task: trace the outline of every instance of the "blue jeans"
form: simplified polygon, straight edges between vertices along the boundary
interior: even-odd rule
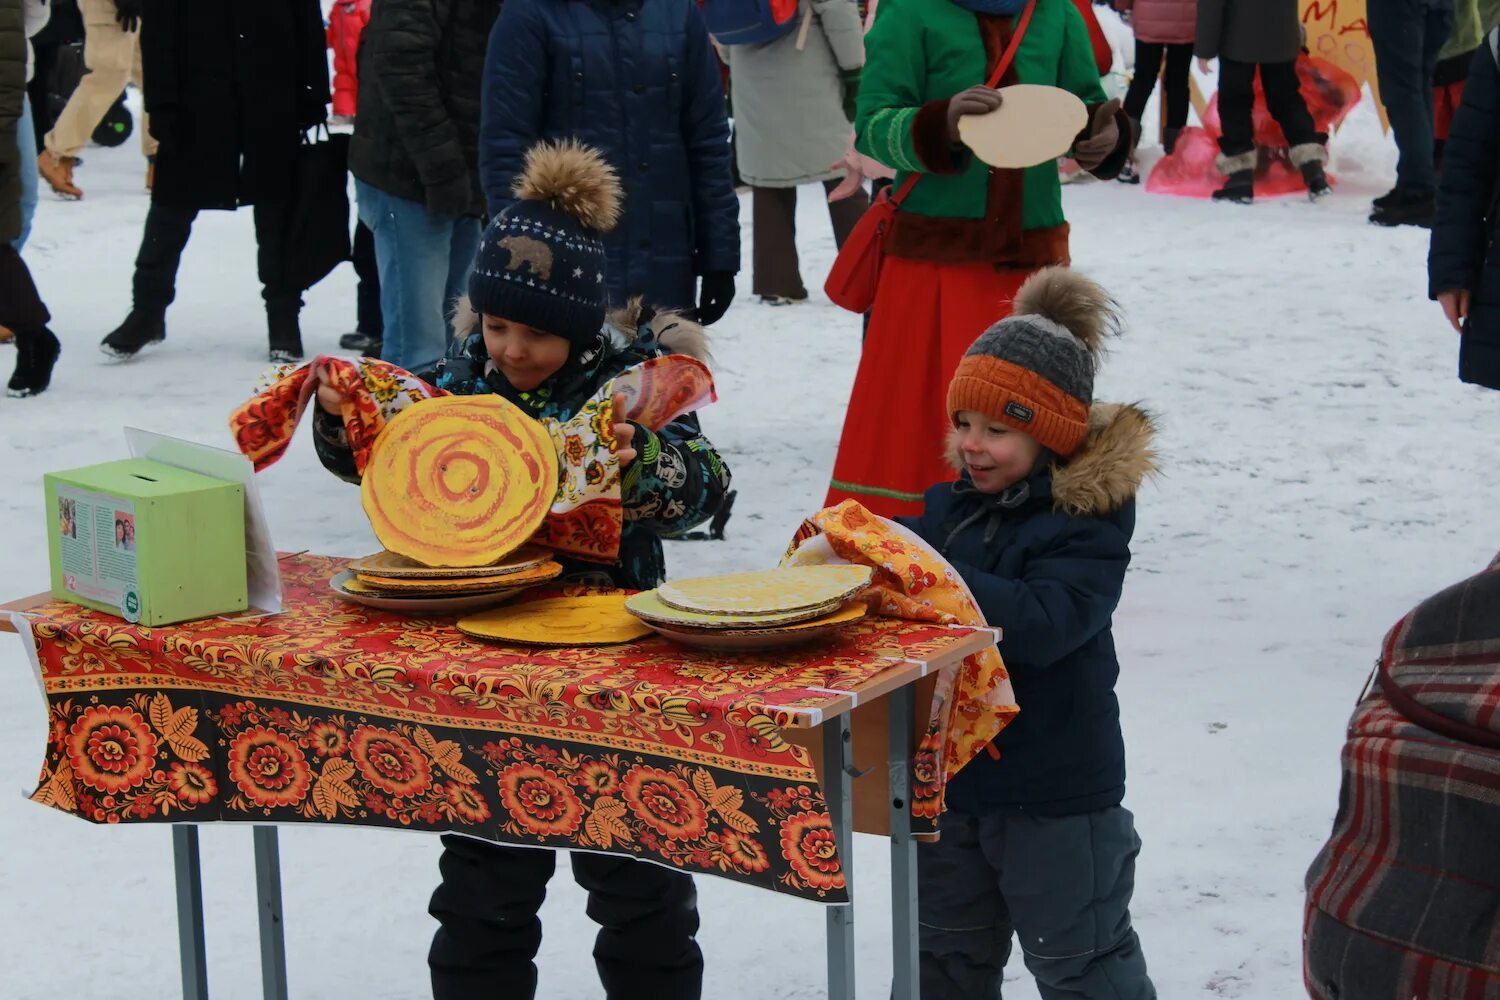
[[[466,284],[481,234],[480,220],[472,218],[445,218],[432,215],[421,203],[397,197],[356,179],[358,218],[373,232],[380,285],[381,310],[384,326],[381,359],[413,372],[420,372],[444,356],[448,345],[452,302],[467,292]]]
[[[20,205],[21,229],[18,238],[11,244],[18,252],[22,250],[28,239],[39,198],[39,176],[37,170],[38,153],[29,99],[23,93],[21,104],[21,113],[17,126],[21,181]]]
[[[1367,0],[1368,25],[1376,59],[1380,97],[1385,106],[1398,148],[1397,187],[1421,194],[1431,194],[1437,185],[1433,156],[1433,79],[1438,57],[1451,32],[1455,16],[1453,0]]]

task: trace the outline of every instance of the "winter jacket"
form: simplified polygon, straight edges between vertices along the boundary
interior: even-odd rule
[[[1115,9],[1123,13],[1130,13],[1135,38],[1141,42],[1157,44],[1176,44],[1193,43],[1196,37],[1198,0],[1115,0]]]
[[[947,139],[947,101],[956,93],[987,81],[1011,37],[1013,18],[975,14],[947,0],[885,0],[866,42],[866,61],[858,101],[856,149],[897,169],[898,188],[912,171],[924,175],[903,204],[887,240],[887,253],[907,259],[1039,266],[1069,261],[1068,236],[1056,163],[1049,161],[1026,170],[994,170]],[[1001,84],[1025,83],[1058,86],[1080,97],[1092,112],[1105,100],[1084,21],[1070,0],[1038,0],[1030,26]],[[1115,151],[1094,173],[1105,178],[1117,175],[1130,146],[1131,126],[1122,111],[1116,116],[1121,138]]]
[[[35,69],[35,53],[30,39],[39,33],[47,24],[51,15],[51,0],[23,0],[25,15],[25,33],[27,37],[27,49],[26,80],[28,84],[32,81]]]
[[[501,0],[381,0],[373,9],[359,48],[359,95],[355,129],[349,153],[350,170],[358,179],[388,194],[425,205],[429,212],[442,218],[484,217],[485,205],[477,171],[481,84],[484,72],[486,40],[502,6]]]
[[[794,31],[765,44],[733,45],[721,48],[733,82],[736,151],[740,176],[748,184],[759,187],[790,187],[842,176],[828,167],[843,156],[851,128],[843,109],[844,73],[858,72],[864,61],[863,34],[855,0],[812,0],[812,18],[804,45],[798,48],[799,32]]]
[[[1110,622],[1121,595],[1135,522],[1135,495],[1143,478],[1154,470],[1151,420],[1133,407],[1097,403],[1091,408],[1089,433],[1083,446],[1066,464],[1054,464],[1002,494],[981,494],[967,478],[927,490],[923,515],[906,522],[946,556],[971,589],[988,623],[1004,630],[1000,650],[1010,674],[1020,714],[995,740],[1000,759],[982,753],[960,771],[947,790],[949,808],[971,814],[1023,812],[1055,816],[1089,812],[1118,804],[1124,795],[1125,761],[1115,684],[1119,671]]]
[[[144,0],[141,33],[142,73],[150,82],[144,94],[152,134],[159,142],[152,199],[183,209],[233,209],[240,205],[287,201],[296,195],[298,156],[304,130],[326,119],[329,85],[324,28],[318,0],[215,0],[211,2]]]
[[[362,33],[369,20],[373,0],[335,0],[329,16],[328,41],[334,57],[334,75],[332,113],[351,118],[356,114],[358,79],[357,59]]]
[[[730,471],[701,430],[695,414],[686,414],[656,432],[635,426],[636,461],[625,469],[622,485],[625,516],[619,558],[612,567],[563,559],[563,580],[648,590],[666,579],[662,539],[683,534],[717,513],[730,487]],[[481,333],[476,332],[480,318],[461,301],[454,323],[459,335],[467,337],[460,350],[420,377],[455,395],[501,394],[537,418],[565,420],[573,416],[605,383],[627,369],[663,353],[681,353],[705,357],[703,328],[669,313],[642,320],[638,303],[613,313],[596,346],[574,355],[562,370],[530,393],[517,393],[490,362]],[[348,481],[357,482],[352,457],[339,420],[318,409],[315,415],[315,447],[326,468]]]
[[[1497,217],[1497,186],[1500,182],[1500,73],[1495,54],[1498,33],[1492,33],[1488,43],[1476,54],[1445,147],[1428,261],[1430,296],[1451,289],[1468,289],[1471,294],[1470,309],[1460,342],[1459,373],[1461,380],[1500,390],[1500,254],[1494,251]]]
[[[1198,0],[1195,56],[1207,59],[1221,58],[1240,63],[1278,63],[1295,61],[1302,47],[1301,24],[1298,0]]]
[[[497,214],[513,203],[512,186],[522,171],[525,151],[540,140],[574,137],[600,150],[619,173],[625,195],[623,218],[606,240],[606,282],[614,305],[638,295],[664,308],[693,308],[697,274],[739,271],[740,237],[724,96],[709,36],[694,0],[508,0],[491,36],[485,76],[484,109],[479,165],[490,213]]]
[[[0,0],[0,244],[8,244],[19,237],[21,229],[20,195],[21,191],[21,165],[18,144],[18,127],[26,92],[27,40],[22,0]]]

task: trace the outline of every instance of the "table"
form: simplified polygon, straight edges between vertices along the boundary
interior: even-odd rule
[[[40,596],[6,607],[30,615],[31,650],[51,717],[46,770],[33,799],[99,822],[170,822],[173,830],[184,997],[207,997],[197,823],[216,820],[253,823],[264,996],[287,998],[276,822],[336,822],[464,833],[508,843],[616,852],[827,903],[829,996],[854,997],[852,894],[852,709],[877,698],[888,700],[894,996],[917,997],[916,869],[909,800],[916,681],[995,643],[992,630],[875,619],[853,626],[831,643],[776,654],[731,658],[686,650],[656,638],[605,650],[518,649],[483,644],[455,633],[449,620],[406,619],[343,603],[326,586],[343,561],[302,555],[283,557],[285,612],[148,629]],[[821,783],[804,755],[781,736],[786,728],[820,731],[825,771]]]

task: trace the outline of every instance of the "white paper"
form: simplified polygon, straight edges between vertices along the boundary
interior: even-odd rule
[[[125,427],[129,455],[134,458],[145,458],[211,477],[243,483],[245,500],[245,533],[248,597],[251,606],[272,613],[282,611],[282,586],[277,557],[269,526],[254,478],[254,468],[250,460],[239,453],[170,437],[132,427]]]

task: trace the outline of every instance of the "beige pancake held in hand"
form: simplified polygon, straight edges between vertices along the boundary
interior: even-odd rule
[[[520,548],[540,526],[556,497],[559,460],[547,430],[501,396],[488,396],[431,398],[406,408],[388,423],[376,440],[363,475],[361,499],[376,536],[386,549],[431,567],[483,567]]]
[[[540,600],[464,618],[458,622],[459,630],[473,637],[523,644],[580,647],[626,643],[652,633],[650,627],[625,610],[626,595],[586,595]]]
[[[655,593],[663,603],[678,610],[701,613],[764,614],[795,611],[841,602],[869,585],[872,574],[870,567],[849,565],[820,565],[784,568],[676,581],[659,587]]]
[[[1019,84],[1000,89],[1002,106],[986,115],[967,115],[959,119],[958,129],[961,140],[982,161],[994,167],[1012,169],[1032,167],[1067,155],[1079,133],[1088,125],[1088,112],[1083,102],[1074,94],[1056,87],[1030,84]]]

